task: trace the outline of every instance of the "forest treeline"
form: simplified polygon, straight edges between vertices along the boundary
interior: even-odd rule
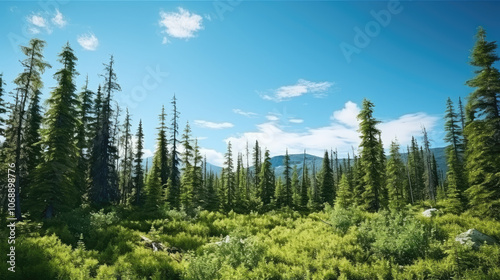
[[[275,174],[270,161],[270,151],[261,147],[257,141],[236,156],[229,141],[223,169],[220,175],[206,169],[207,164],[191,131],[189,123],[180,131],[176,95],[172,97],[170,113],[163,107],[160,114],[156,137],[156,148],[151,166],[143,166],[144,135],[140,119],[136,131],[132,131],[132,117],[126,108],[118,108],[112,97],[121,91],[116,74],[113,56],[104,66],[99,87],[95,90],[88,88],[88,80],[80,90],[76,84],[78,58],[69,43],[63,47],[58,60],[58,71],[53,75],[58,85],[52,89],[44,107],[41,99],[43,86],[42,75],[52,65],[44,59],[43,51],[46,43],[38,38],[21,47],[24,58],[20,61],[23,69],[12,82],[15,88],[10,94],[10,101],[6,101],[5,82],[0,74],[0,129],[5,138],[1,146],[0,161],[4,167],[0,169],[2,216],[11,215],[7,210],[10,199],[15,198],[15,215],[18,220],[28,217],[33,220],[50,219],[70,210],[86,205],[99,209],[120,205],[129,206],[148,217],[169,209],[183,209],[187,212],[197,209],[216,211],[247,213],[251,211],[265,211],[287,207],[302,211],[314,211],[322,209],[326,203],[343,207],[358,206],[373,213],[382,209],[402,209],[407,205],[427,201],[434,205],[439,201],[451,213],[460,213],[467,210],[476,215],[500,219],[500,118],[499,109],[500,75],[494,64],[498,59],[496,42],[487,41],[485,29],[479,27],[469,63],[475,68],[475,76],[465,83],[472,88],[464,106],[459,98],[457,107],[450,98],[445,105],[445,117],[447,174],[439,180],[436,160],[430,149],[430,140],[424,127],[421,145],[414,137],[408,147],[401,148],[396,139],[391,143],[389,154],[385,154],[377,120],[374,116],[374,104],[365,98],[359,115],[361,142],[357,153],[348,156],[347,160],[340,161],[336,152],[325,150],[322,165],[309,171],[305,163],[299,175],[297,166],[291,166],[288,150],[284,156],[284,174]],[[9,197],[7,190],[7,165],[15,162],[15,193]],[[404,148],[409,156],[405,159],[400,153]]]

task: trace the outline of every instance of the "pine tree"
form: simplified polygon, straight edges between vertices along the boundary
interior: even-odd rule
[[[292,188],[291,175],[290,158],[288,154],[288,149],[286,149],[286,152],[283,163],[284,163],[284,170],[283,174],[284,178],[283,201],[284,206],[292,207]]]
[[[464,132],[467,140],[466,163],[466,168],[468,172],[468,186],[467,193],[472,211],[481,216],[500,217],[500,117],[499,113],[500,73],[493,65],[499,58],[496,53],[497,43],[486,41],[486,31],[480,26],[476,36],[476,42],[472,51],[470,64],[477,68],[475,77],[467,81],[467,85],[475,89],[468,97],[466,108],[467,123]]]
[[[426,182],[428,198],[431,200],[435,203],[436,199],[436,188],[434,175],[432,171],[432,153],[430,149],[430,141],[426,130],[424,126],[423,129],[423,136],[424,148],[425,148],[424,152],[425,166]]]
[[[162,204],[163,198],[162,192],[163,192],[161,183],[160,168],[161,164],[160,157],[154,157],[153,162],[148,178],[146,185],[147,192],[145,206],[145,210],[150,213],[156,213],[160,208]],[[167,185],[171,183],[170,179],[167,180]]]
[[[79,103],[77,98],[75,80],[77,73],[75,69],[77,59],[68,42],[64,47],[59,56],[59,61],[64,67],[55,74],[58,85],[51,94],[47,102],[49,107],[44,119],[44,128],[42,132],[42,142],[45,149],[45,161],[37,167],[37,186],[33,188],[31,196],[36,200],[36,208],[38,213],[43,213],[44,217],[49,219],[58,214],[78,206],[80,192],[75,185],[73,178],[75,174],[79,155],[78,147],[76,145],[76,133],[80,122],[77,118],[78,107]]]
[[[203,188],[204,180],[203,176],[202,163],[203,165],[202,158],[199,148],[197,139],[195,139],[193,150],[193,156],[192,175],[192,187],[193,197],[192,199],[193,207],[199,207],[203,206],[204,202],[203,203],[205,194]]]
[[[217,211],[219,208],[219,202],[217,194],[217,189],[216,182],[217,180],[215,174],[211,171],[210,170],[207,180],[206,186],[205,206],[204,208],[209,211]]]
[[[265,150],[264,160],[261,166],[259,177],[259,187],[260,197],[263,205],[269,205],[273,196],[273,187],[274,183],[273,182],[274,178],[272,171],[272,166],[270,161],[270,157],[269,150]]]
[[[125,120],[123,124],[123,133],[121,141],[123,146],[123,158],[121,162],[121,178],[120,187],[122,195],[121,199],[122,204],[127,204],[131,194],[133,186],[132,179],[132,165],[133,151],[132,146],[131,123],[131,118],[127,107],[126,111]]]
[[[93,142],[93,146],[91,158],[91,167],[90,174],[91,184],[89,192],[89,196],[91,203],[94,207],[101,208],[113,204],[119,200],[118,178],[115,164],[116,156],[116,148],[113,143],[112,126],[112,115],[111,102],[113,92],[122,90],[116,80],[117,80],[114,68],[114,60],[112,55],[109,64],[105,64],[105,73],[103,76],[105,79],[103,90],[106,95],[100,107],[100,111],[98,117],[99,122],[98,129]]]
[[[446,176],[448,187],[446,205],[452,212],[457,213],[461,212],[463,210],[464,196],[464,192],[466,189],[466,178],[464,177],[463,156],[463,141],[461,127],[459,126],[458,117],[454,110],[453,103],[449,97],[447,103],[447,107],[445,115],[445,128],[446,134],[444,139],[448,144],[445,150],[448,168]]]
[[[405,205],[404,192],[404,183],[406,179],[405,168],[401,155],[399,151],[399,145],[396,141],[392,141],[390,149],[390,157],[387,163],[387,170],[386,168],[387,176],[388,202],[388,205],[391,210],[399,210]]]
[[[185,209],[189,209],[192,207],[193,193],[193,185],[194,181],[193,174],[193,170],[191,162],[193,157],[193,148],[191,144],[191,130],[188,122],[187,122],[184,133],[181,137],[184,150],[181,155],[181,159],[183,164],[182,170],[181,185],[181,203]]]
[[[253,158],[254,174],[255,172],[254,179],[254,189],[258,189],[260,186],[260,178],[259,174],[261,170],[261,164],[260,157],[261,159],[260,153],[261,153],[258,141],[256,140],[253,153]]]
[[[234,205],[235,197],[235,178],[233,168],[234,170],[232,148],[231,142],[228,142],[227,153],[226,151],[223,173],[223,180],[225,204],[227,209],[233,209]]]
[[[133,183],[135,191],[134,204],[138,206],[142,206],[144,202],[144,172],[142,168],[143,146],[143,141],[144,137],[142,125],[142,120],[140,120],[138,128],[136,135],[137,139],[136,146],[136,151],[134,161],[134,170]]]
[[[341,178],[339,183],[339,187],[335,202],[336,207],[340,207],[345,209],[351,206],[352,202],[351,203],[352,195],[352,191],[351,191],[348,179],[345,173],[341,175]]]
[[[44,72],[46,68],[52,67],[43,60],[43,56],[42,52],[45,46],[46,42],[38,39],[31,39],[28,46],[21,46],[21,50],[26,57],[21,63],[23,67],[23,72],[18,75],[14,81],[17,86],[16,104],[14,110],[12,110],[13,114],[11,122],[12,128],[13,138],[10,142],[14,151],[15,174],[17,174],[17,179],[15,183],[15,216],[17,220],[22,220],[21,212],[20,186],[25,183],[22,174],[20,174],[20,167],[26,163],[21,161],[21,156],[23,145],[22,133],[24,125],[24,121],[26,112],[26,105],[34,94],[44,86],[41,80],[41,76]]]
[[[415,201],[419,201],[424,199],[424,171],[425,167],[424,166],[424,162],[422,157],[422,153],[420,153],[419,147],[416,139],[413,136],[412,138],[410,150],[408,157],[409,157],[409,162],[408,166],[410,170],[411,181],[412,191],[413,197]]]
[[[301,184],[300,197],[300,204],[302,208],[306,208],[309,199],[308,195],[310,187],[310,182],[307,165],[306,164],[306,153],[304,149],[303,165],[302,180]]]
[[[332,205],[334,200],[335,194],[334,186],[333,173],[330,163],[328,152],[329,151],[325,151],[323,160],[322,167],[320,174],[320,203],[328,203]]]
[[[95,121],[95,119],[91,112],[94,105],[93,97],[94,93],[88,89],[88,76],[83,88],[78,97],[78,105],[77,112],[80,122],[77,128],[77,134],[76,138],[79,157],[74,178],[74,182],[75,186],[79,192],[79,197],[82,197],[86,193],[88,185],[87,179],[88,177],[90,152],[92,147],[92,140],[95,133],[93,130]]]
[[[26,125],[24,128],[24,150],[22,151],[21,158],[24,163],[21,167],[21,177],[25,178],[22,188],[24,192],[20,195],[25,200],[30,190],[36,183],[35,172],[36,167],[42,162],[42,148],[40,144],[41,136],[40,131],[42,120],[42,115],[40,103],[41,92],[38,90],[33,94],[27,113]]]
[[[172,101],[173,110],[171,128],[172,137],[171,142],[172,146],[170,156],[171,158],[169,168],[170,166],[170,174],[169,178],[171,182],[171,184],[167,186],[167,200],[171,208],[179,209],[180,203],[180,188],[181,184],[180,180],[179,161],[179,155],[177,150],[178,138],[177,140],[178,130],[178,123],[179,113],[177,110],[177,100],[174,94]]]
[[[373,109],[374,105],[369,100],[364,99],[362,109],[358,116],[360,123],[359,131],[361,134],[361,141],[360,145],[361,151],[361,166],[364,172],[363,181],[365,189],[362,195],[363,199],[363,205],[366,210],[373,211],[377,211],[381,208],[380,195],[382,187],[381,182],[381,178],[382,174],[380,152],[381,144],[377,136],[379,136],[380,132],[376,127],[379,122],[373,118]]]
[[[278,176],[277,180],[275,182],[275,194],[274,192],[275,202],[276,208],[278,209],[284,206],[286,206],[286,196],[284,184],[283,184],[281,176]]]
[[[160,170],[159,168],[161,182],[160,182],[165,193],[165,191],[169,175],[169,169],[168,148],[167,133],[166,118],[167,114],[165,113],[164,106],[162,106],[162,111],[159,117],[160,122],[160,126],[158,127],[157,146],[156,154],[159,158],[160,166]]]

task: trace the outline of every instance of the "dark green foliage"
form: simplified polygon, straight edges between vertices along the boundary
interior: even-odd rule
[[[329,158],[328,151],[325,151],[321,170],[320,175],[320,193],[321,203],[326,203],[333,204],[335,196],[334,181],[333,175],[333,171],[331,167]]]
[[[309,174],[306,163],[305,158],[305,150],[304,153],[302,179],[300,187],[300,204],[302,208],[306,208],[309,199],[308,195],[310,187],[310,183]]]
[[[132,193],[133,184],[132,177],[132,166],[133,150],[132,146],[131,123],[131,118],[127,107],[126,112],[125,120],[123,124],[123,134],[120,141],[123,147],[123,157],[121,161],[120,183],[121,199],[121,204],[127,204],[129,200]]]
[[[259,191],[261,200],[264,205],[269,205],[273,197],[274,191],[273,174],[272,174],[270,158],[269,152],[266,148],[263,164],[262,162],[261,169],[259,175]]]
[[[392,210],[398,210],[406,204],[403,194],[406,180],[405,167],[400,154],[399,149],[399,144],[394,141],[391,144],[390,153],[390,157],[388,161],[386,170],[387,174],[387,179],[388,201],[389,208]]]
[[[288,148],[285,155],[283,165],[284,163],[284,168],[283,177],[284,175],[283,204],[286,206],[291,207],[292,205],[292,188],[291,173],[290,158],[288,154]]]
[[[23,67],[23,72],[18,75],[14,81],[17,86],[16,91],[17,92],[15,106],[12,111],[12,117],[10,123],[12,126],[12,138],[9,142],[14,152],[15,173],[17,174],[17,178],[15,186],[15,198],[16,202],[15,213],[17,220],[22,220],[21,211],[20,186],[24,175],[20,171],[21,166],[25,166],[26,162],[21,157],[23,147],[23,133],[26,105],[30,103],[31,98],[44,86],[41,77],[46,68],[52,67],[43,60],[43,56],[42,52],[45,46],[46,42],[38,39],[31,39],[28,46],[21,46],[21,50],[26,57],[21,63]]]
[[[68,43],[61,52],[59,61],[64,67],[55,74],[58,83],[47,102],[49,107],[44,119],[44,128],[42,132],[42,144],[44,148],[45,160],[36,169],[37,184],[31,190],[34,217],[42,216],[49,219],[58,214],[77,207],[81,192],[74,183],[79,154],[75,136],[80,122],[77,118],[78,102],[74,80],[77,74],[75,69],[76,57]]]
[[[5,128],[4,128],[6,120],[4,119],[4,115],[7,111],[6,104],[4,100],[5,93],[4,88],[5,83],[3,79],[3,73],[0,73],[0,135],[4,135],[5,137]]]
[[[341,208],[346,208],[352,205],[352,191],[347,177],[346,174],[342,174],[338,187],[337,196],[336,195],[335,205],[339,205],[337,206]]]
[[[381,153],[382,146],[378,138],[380,131],[375,127],[379,122],[373,118],[373,110],[374,104],[364,98],[362,109],[358,116],[360,124],[359,132],[361,133],[361,141],[360,145],[361,151],[361,156],[360,160],[364,175],[363,176],[363,182],[365,190],[362,194],[363,200],[363,205],[367,211],[377,211],[381,208],[380,195],[382,190],[383,162],[381,157],[382,151]]]
[[[25,180],[22,188],[23,192],[20,196],[24,199],[30,194],[30,189],[36,185],[36,175],[35,169],[42,161],[42,146],[40,142],[41,138],[40,131],[42,120],[42,115],[40,101],[41,91],[36,91],[33,95],[27,111],[26,125],[23,132],[24,138],[24,149],[21,155],[22,160],[26,163],[21,167],[21,173]]]
[[[137,139],[136,146],[136,151],[134,160],[134,164],[133,185],[135,190],[134,197],[134,204],[138,206],[143,205],[145,197],[144,192],[144,171],[142,167],[143,147],[144,136],[142,126],[142,120],[140,120],[138,128],[136,135]]]
[[[476,67],[476,76],[466,83],[475,89],[468,97],[466,108],[467,121],[464,133],[467,140],[466,163],[469,187],[467,194],[469,198],[469,204],[474,212],[482,216],[486,215],[494,217],[500,217],[500,168],[500,124],[499,105],[500,83],[500,73],[493,65],[499,58],[496,53],[497,46],[496,42],[487,42],[486,37],[486,31],[480,26],[476,35],[476,43],[472,51],[470,64]]]
[[[180,207],[180,186],[181,188],[179,165],[179,156],[177,148],[178,140],[178,123],[179,113],[177,110],[177,100],[174,94],[172,101],[173,110],[171,126],[171,131],[172,135],[171,144],[172,146],[170,156],[171,158],[169,166],[170,170],[169,178],[171,183],[167,187],[167,201],[170,207],[177,209]]]
[[[111,129],[112,125],[111,116],[112,112],[111,105],[112,92],[122,90],[116,81],[116,74],[113,67],[114,61],[112,55],[109,64],[105,64],[105,73],[104,75],[105,81],[103,89],[106,95],[100,107],[100,111],[98,117],[98,129],[94,139],[91,160],[91,167],[90,174],[91,184],[89,194],[90,201],[93,206],[99,208],[116,203],[119,199],[119,194],[117,172],[115,163],[116,149],[112,140]]]
[[[220,193],[221,202],[225,209],[229,210],[233,209],[235,200],[236,191],[234,170],[232,149],[231,142],[228,143],[227,151],[225,155],[224,167],[222,175],[222,190]]]

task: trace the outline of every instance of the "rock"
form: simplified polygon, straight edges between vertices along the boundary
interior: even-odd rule
[[[439,210],[435,208],[432,208],[428,209],[422,212],[422,215],[425,217],[429,217],[429,218],[436,215],[436,212],[439,211]]]
[[[457,241],[461,243],[461,244],[468,245],[472,246],[474,249],[478,249],[479,247],[485,243],[490,245],[497,244],[496,240],[492,237],[482,233],[479,231],[475,229],[469,229],[469,230],[465,232],[458,235],[455,239],[455,241]]]
[[[166,250],[166,246],[160,242],[156,242],[144,236],[141,236],[141,241],[143,241],[144,242],[146,247],[151,248],[154,252],[159,251],[164,251]]]

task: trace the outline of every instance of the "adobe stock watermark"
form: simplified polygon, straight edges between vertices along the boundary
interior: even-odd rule
[[[164,80],[169,75],[168,72],[161,72],[159,64],[154,68],[147,66],[145,69],[146,74],[144,76],[141,84],[136,86],[132,88],[128,94],[122,94],[116,95],[118,102],[125,107],[131,108],[136,108],[140,102],[144,101],[147,97],[150,92],[158,89],[161,84]]]
[[[9,32],[7,35],[7,38],[11,45],[11,46],[16,53],[20,52],[19,45],[25,45],[35,34],[30,31],[30,26],[26,21],[21,28],[20,33]],[[38,5],[45,14],[53,14],[57,10],[63,5],[69,3],[69,0],[41,0],[37,1]]]
[[[342,42],[339,46],[347,62],[350,63],[352,60],[351,56],[354,54],[359,54],[361,50],[369,46],[372,39],[380,34],[382,27],[387,27],[390,23],[393,15],[397,15],[403,10],[403,6],[401,4],[399,0],[390,0],[387,5],[387,8],[377,12],[371,9],[370,13],[374,19],[366,23],[363,30],[357,26],[353,28],[355,34],[353,38],[353,45],[346,42]]]
[[[221,21],[225,20],[224,19],[224,14],[228,12],[233,12],[234,8],[241,4],[242,0],[222,0],[224,1],[218,0],[216,0],[212,2],[212,3],[215,13],[210,13],[208,16],[210,20],[213,19],[217,19]]]

